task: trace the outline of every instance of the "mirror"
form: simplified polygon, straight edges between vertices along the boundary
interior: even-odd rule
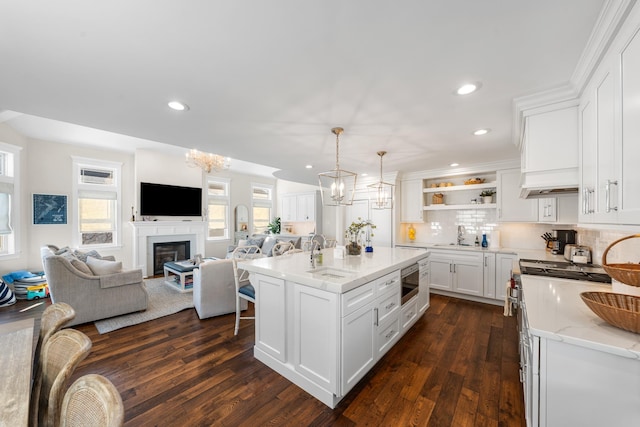
[[[249,220],[248,215],[249,215],[248,208],[243,205],[237,205],[235,208],[235,232],[242,231],[248,231],[248,224]]]

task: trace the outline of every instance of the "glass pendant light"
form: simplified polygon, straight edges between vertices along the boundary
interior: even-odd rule
[[[371,208],[380,210],[385,209],[393,209],[393,201],[394,185],[383,181],[382,162],[383,156],[388,152],[384,151],[378,151],[377,153],[380,158],[380,178],[379,182],[368,185],[370,204]]]
[[[319,180],[319,184],[322,197],[322,202],[324,206],[345,206],[352,205],[355,192],[357,174],[356,173],[340,169],[339,162],[339,136],[343,133],[344,129],[340,127],[331,128],[331,132],[336,135],[336,165],[334,170],[318,174]]]

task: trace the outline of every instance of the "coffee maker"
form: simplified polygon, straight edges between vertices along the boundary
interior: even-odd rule
[[[577,232],[574,230],[552,230],[552,234],[554,243],[553,244],[552,253],[557,254],[563,254],[564,252],[565,245],[570,244],[576,244],[576,236]]]

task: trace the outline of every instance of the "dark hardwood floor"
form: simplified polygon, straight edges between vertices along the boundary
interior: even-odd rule
[[[515,317],[504,318],[500,307],[432,295],[430,308],[412,329],[388,352],[333,411],[253,358],[253,321],[242,321],[239,336],[233,336],[234,315],[227,315],[200,321],[193,309],[142,324],[100,335],[91,323],[75,327],[91,337],[93,345],[90,355],[78,367],[72,380],[87,373],[99,373],[110,379],[121,393],[125,408],[126,426],[259,426],[263,425],[322,426],[524,426],[523,395],[518,373],[517,333]],[[14,306],[0,309],[0,323],[31,316],[39,317],[45,305],[21,313],[17,310],[29,306],[32,302],[21,301]]]

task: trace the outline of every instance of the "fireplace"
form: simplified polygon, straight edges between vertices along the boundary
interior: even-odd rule
[[[153,275],[163,274],[163,267],[165,262],[180,261],[185,260],[190,258],[190,248],[191,242],[188,240],[185,241],[163,242],[153,243]]]

